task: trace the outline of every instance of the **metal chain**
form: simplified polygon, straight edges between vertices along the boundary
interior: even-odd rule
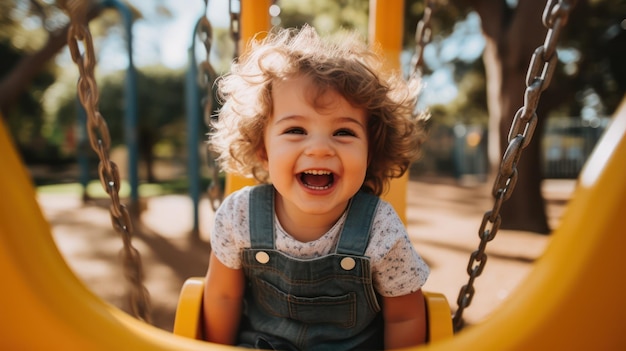
[[[130,306],[133,313],[137,318],[150,323],[150,300],[148,291],[143,285],[143,271],[139,252],[132,244],[132,223],[127,207],[120,202],[119,192],[121,183],[118,167],[109,157],[111,140],[107,124],[98,109],[99,93],[94,73],[96,62],[92,37],[87,24],[87,13],[90,2],[79,0],[68,0],[61,3],[71,20],[68,35],[68,44],[72,58],[79,70],[78,91],[78,97],[87,114],[87,131],[92,149],[96,152],[100,160],[98,168],[99,178],[104,189],[111,199],[110,212],[113,229],[122,236],[123,248],[122,254],[125,277],[130,286]],[[78,44],[82,44],[84,51],[82,54]]]
[[[208,12],[208,0],[205,0],[205,15],[200,21],[198,30],[198,34],[205,47],[206,51],[205,60],[199,64],[199,84],[206,94],[203,100],[205,124],[210,128],[213,111],[212,99],[213,97],[213,85],[217,76],[214,69],[209,61],[212,48],[212,26],[207,16]],[[222,201],[224,196],[224,191],[219,179],[219,167],[215,159],[216,155],[211,150],[207,150],[207,162],[212,171],[212,176],[211,183],[207,192],[211,206],[214,211],[218,208]],[[236,60],[240,54],[241,22],[241,4],[240,0],[229,0],[229,13],[230,19],[229,32],[234,45],[233,59]]]
[[[425,0],[426,6],[424,10],[423,16],[416,26],[415,39],[415,52],[411,61],[413,71],[410,74],[422,76],[424,65],[423,57],[425,46],[430,43],[432,35],[431,18],[434,11],[435,4],[435,0]]]
[[[208,17],[208,0],[204,0],[205,6],[204,16],[199,21],[196,35],[203,44],[205,48],[205,56],[203,61],[199,63],[198,72],[198,83],[203,92],[202,102],[204,119],[206,126],[210,128],[213,111],[213,85],[217,75],[210,61],[210,57],[213,43],[213,31],[211,23]],[[211,181],[207,191],[209,202],[213,210],[217,210],[223,199],[224,192],[220,184],[219,175],[219,167],[215,160],[216,154],[207,148],[207,163],[211,171]]]
[[[524,106],[519,109],[514,117],[508,137],[508,146],[503,156],[492,192],[495,201],[492,210],[485,212],[478,232],[480,240],[479,248],[471,254],[467,268],[467,272],[469,276],[468,283],[461,288],[457,301],[458,308],[453,318],[453,325],[456,332],[463,327],[462,315],[465,308],[469,306],[475,293],[474,282],[477,277],[481,275],[487,261],[487,255],[485,251],[488,242],[494,239],[501,223],[500,209],[504,201],[510,198],[517,181],[518,174],[517,164],[523,150],[531,141],[538,120],[536,110],[541,94],[549,85],[556,68],[557,60],[556,46],[561,30],[566,24],[570,12],[575,4],[575,0],[548,0],[543,15],[543,22],[548,30],[544,43],[535,50],[531,58],[526,78],[526,88],[524,96]]]
[[[241,0],[230,0],[229,2],[230,24],[229,29],[232,40],[234,44],[234,52],[233,57],[236,61],[240,54],[241,25]]]

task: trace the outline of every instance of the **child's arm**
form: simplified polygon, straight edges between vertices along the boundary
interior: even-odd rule
[[[242,269],[232,269],[222,264],[212,252],[210,259],[209,268],[206,277],[206,281],[203,304],[203,316],[204,340],[218,343],[233,345],[236,340],[236,334],[239,326],[244,288],[244,275]]]
[[[425,302],[421,289],[415,292],[407,295],[395,297],[383,297],[383,313],[385,328],[385,349],[393,349],[402,347],[413,346],[425,343],[426,339],[426,317]]]

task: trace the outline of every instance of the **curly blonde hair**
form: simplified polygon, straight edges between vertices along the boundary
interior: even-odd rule
[[[272,113],[273,105],[271,93],[274,82],[299,75],[310,77],[319,94],[328,89],[336,91],[355,107],[367,110],[368,124],[369,164],[362,190],[378,195],[385,191],[391,178],[402,176],[419,154],[423,133],[420,122],[422,115],[417,116],[414,112],[418,93],[418,83],[416,79],[405,80],[399,76],[382,72],[383,59],[377,52],[369,48],[355,32],[345,32],[335,39],[322,40],[312,27],[306,25],[300,29],[278,29],[259,41],[253,40],[248,49],[232,66],[231,72],[218,79],[218,91],[223,103],[209,137],[210,148],[217,153],[218,162],[224,171],[253,178],[262,183],[270,182],[269,175],[264,168],[261,157],[264,146],[264,130]]]

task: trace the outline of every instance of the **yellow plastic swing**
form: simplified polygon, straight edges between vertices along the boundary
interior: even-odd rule
[[[190,338],[202,340],[202,336],[201,323],[202,301],[205,284],[205,279],[202,277],[193,277],[186,280],[181,290],[177,307],[173,332],[174,334]],[[450,309],[447,300],[443,294],[430,292],[424,292],[428,319],[428,341],[433,342],[442,340],[453,335],[453,330],[450,315]]]

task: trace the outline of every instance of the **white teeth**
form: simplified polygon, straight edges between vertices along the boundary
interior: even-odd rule
[[[314,190],[325,190],[330,188],[330,185],[322,187],[318,186],[304,185],[308,188]]]
[[[308,170],[303,172],[304,174],[319,175],[330,175],[331,173],[330,171],[322,170]]]

